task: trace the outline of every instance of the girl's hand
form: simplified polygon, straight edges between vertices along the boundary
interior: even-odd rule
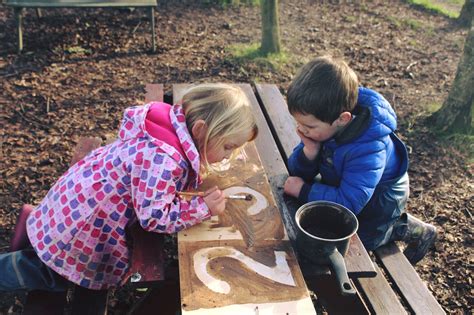
[[[210,189],[205,192],[206,195],[203,198],[205,202],[210,210],[212,216],[222,214],[225,209],[226,202],[225,195],[223,191],[219,190],[217,186],[214,186],[214,187]]]
[[[284,192],[288,195],[293,197],[298,198],[300,192],[304,184],[304,182],[302,178],[294,176],[289,176],[286,180],[284,186]]]
[[[321,143],[310,138],[305,136],[298,128],[296,130],[298,135],[301,139],[304,145],[303,151],[305,155],[308,160],[314,160],[319,152],[321,145]]]

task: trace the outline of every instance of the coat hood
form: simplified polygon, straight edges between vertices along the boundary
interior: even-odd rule
[[[150,103],[146,105],[130,107],[125,110],[122,123],[118,135],[122,141],[126,141],[135,138],[145,137],[150,138],[152,142],[159,146],[167,153],[173,157],[181,151],[166,143],[151,136],[146,130],[145,123],[146,117],[151,105],[156,104],[157,103]],[[185,154],[184,158],[190,163],[195,174],[199,174],[200,166],[200,157],[197,149],[188,130],[182,106],[178,105],[173,105],[169,111],[170,119],[175,133],[178,138],[182,148]],[[179,157],[174,159],[179,162]]]
[[[386,99],[380,94],[370,89],[366,88],[360,87],[358,93],[358,99],[357,104],[352,113],[355,117],[348,127],[335,137],[337,143],[342,144],[355,141],[358,142],[365,142],[381,138],[390,134],[396,130],[397,126],[397,118],[394,111]]]

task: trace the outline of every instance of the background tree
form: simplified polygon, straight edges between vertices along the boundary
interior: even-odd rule
[[[262,0],[261,3],[262,29],[261,54],[266,55],[272,53],[280,53],[281,49],[279,25],[278,14],[278,0]]]
[[[474,7],[474,0],[465,0],[465,2],[461,10],[460,14],[458,18],[459,24],[462,26],[468,26],[472,25],[470,24],[472,19]]]
[[[430,116],[429,121],[434,124],[441,130],[450,133],[465,133],[469,134],[472,130],[472,114],[474,103],[474,58],[473,54],[474,46],[474,27],[472,24],[472,10],[471,12],[471,27],[468,33],[464,48],[464,53],[458,65],[457,72],[452,86],[448,96],[439,110]]]

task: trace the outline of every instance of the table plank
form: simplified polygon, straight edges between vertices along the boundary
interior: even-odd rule
[[[300,143],[300,138],[295,134],[296,127],[296,123],[288,111],[286,102],[282,96],[277,86],[273,84],[256,84],[256,88],[260,102],[260,103],[264,105],[264,113],[271,129],[272,133],[286,164],[286,162],[293,151],[294,147]]]
[[[278,178],[278,187],[281,194],[284,181],[288,175],[288,171],[282,161],[275,159],[274,155],[287,156],[292,152],[294,146],[300,142],[299,138],[294,130],[294,123],[292,118],[287,109],[286,103],[282,95],[275,84],[256,84],[256,89],[261,105],[254,104],[254,111],[260,122],[259,127],[264,136],[260,136],[255,140],[258,146],[262,145],[263,150],[260,153],[268,174],[271,174]],[[376,271],[368,253],[363,246],[358,236],[354,235],[351,239],[349,250],[345,257],[345,260],[348,273],[350,278],[363,277],[372,277],[376,276]],[[315,266],[302,260],[301,266],[304,272],[305,276],[315,276],[327,273],[329,268],[325,267],[315,268]],[[288,198],[285,200],[287,209],[292,221],[298,205],[295,201]],[[268,140],[269,134],[274,138],[274,142],[279,144],[271,147]],[[276,155],[275,150],[278,150],[278,146],[284,151],[280,152]],[[262,121],[262,116],[265,121]],[[269,175],[270,179],[273,177]]]
[[[178,247],[182,314],[247,314],[251,313],[266,314],[316,314],[300,269],[282,221],[271,189],[259,156],[255,143],[249,143],[243,149],[245,154],[241,154],[230,165],[220,164],[221,172],[207,176],[199,190],[203,190],[216,184],[228,194],[241,193],[251,193],[254,198],[250,201],[228,200],[225,214],[178,233]],[[173,93],[176,101],[182,97],[186,85],[173,85]],[[247,84],[246,89],[252,89]]]

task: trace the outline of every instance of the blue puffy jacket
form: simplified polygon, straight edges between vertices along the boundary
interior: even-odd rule
[[[322,147],[315,161],[309,161],[304,155],[302,142],[297,146],[288,161],[291,175],[303,178],[306,182],[299,195],[298,199],[303,202],[322,200],[332,201],[344,205],[359,217],[359,229],[358,233],[365,246],[369,249],[373,249],[378,246],[388,238],[393,224],[403,211],[408,197],[408,157],[405,145],[394,135],[397,125],[396,115],[388,101],[375,91],[360,87],[357,105],[353,112],[354,118],[348,126],[333,138],[323,143]],[[321,174],[321,181],[314,181],[315,176]]]

